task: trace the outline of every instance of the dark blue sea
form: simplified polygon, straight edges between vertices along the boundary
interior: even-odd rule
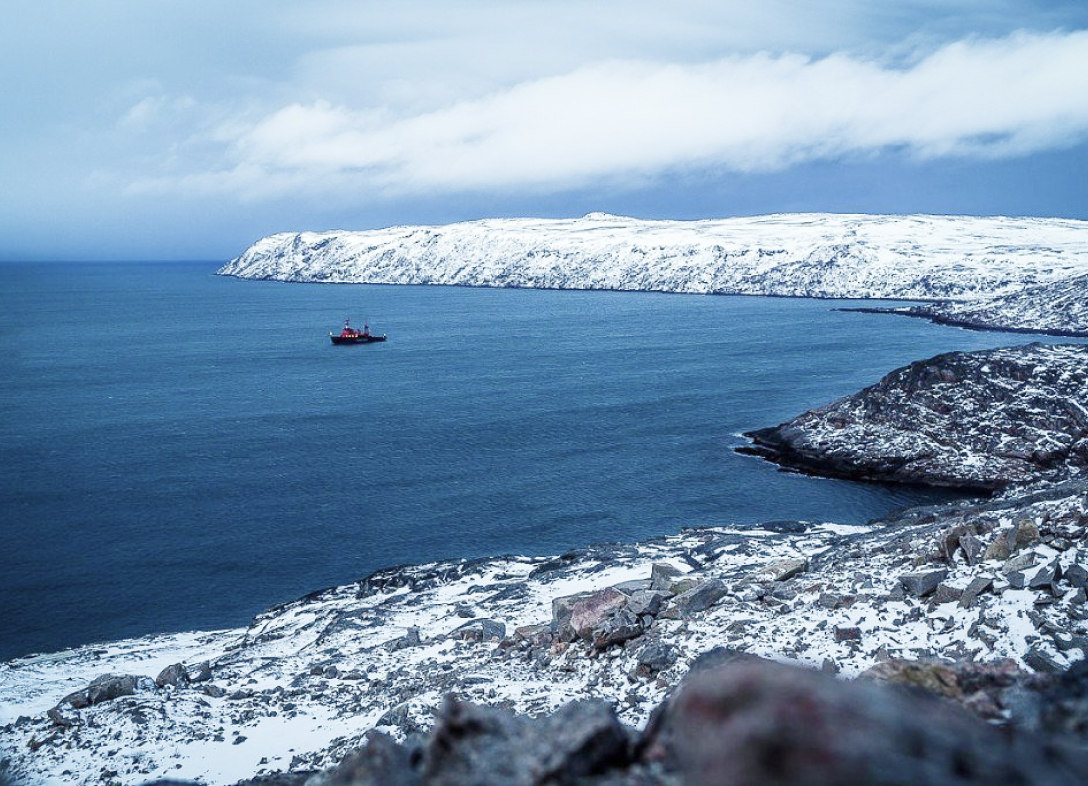
[[[828,301],[628,293],[268,283],[217,277],[215,263],[0,265],[0,659],[154,632],[239,626],[267,606],[398,563],[510,553],[545,555],[596,542],[641,540],[693,525],[749,524],[777,518],[859,523],[909,504],[935,499],[934,492],[802,477],[732,451],[742,431],[770,425],[874,382],[890,369],[940,352],[1021,343],[1025,337],[970,332],[897,317],[835,311]],[[348,317],[390,337],[385,344],[336,347],[326,337]]]

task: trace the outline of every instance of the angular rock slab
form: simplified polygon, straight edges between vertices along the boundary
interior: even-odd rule
[[[904,590],[915,597],[921,598],[934,592],[940,583],[947,577],[948,573],[946,569],[933,570],[902,574],[898,579]]]

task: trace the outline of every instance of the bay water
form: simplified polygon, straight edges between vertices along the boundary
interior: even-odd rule
[[[218,277],[215,263],[0,264],[0,659],[150,633],[243,625],[262,608],[396,564],[500,554],[548,555],[597,542],[642,540],[691,526],[740,525],[784,518],[859,524],[903,506],[947,497],[935,491],[803,477],[733,451],[743,431],[771,425],[869,384],[900,365],[945,351],[1024,343],[1027,337],[963,331],[918,320],[834,310],[850,303],[792,299],[538,290],[283,284]],[[349,317],[389,336],[386,343],[334,347],[327,337]]]

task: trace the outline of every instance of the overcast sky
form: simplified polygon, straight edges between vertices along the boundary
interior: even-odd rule
[[[438,223],[495,216],[576,216],[592,211],[680,219],[802,211],[1058,216],[1088,219],[1088,4],[1082,0],[822,0],[696,1],[586,0],[313,0],[38,0],[6,7],[0,29],[0,259],[228,259],[262,236],[279,231]]]

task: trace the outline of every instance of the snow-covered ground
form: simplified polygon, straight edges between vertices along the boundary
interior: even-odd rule
[[[699,655],[721,645],[813,666],[831,666],[852,677],[887,657],[1011,658],[1023,666],[1061,668],[1085,657],[1079,565],[1087,561],[1084,521],[1088,511],[1084,484],[1044,492],[1029,500],[977,509],[959,508],[871,527],[780,524],[757,530],[699,529],[641,544],[604,546],[549,559],[499,558],[388,570],[358,584],[322,591],[260,614],[247,629],[140,639],[0,665],[0,744],[16,777],[28,783],[137,783],[162,776],[224,785],[264,772],[331,767],[374,726],[397,735],[428,727],[445,693],[530,714],[548,713],[574,699],[597,697],[612,702],[622,721],[639,726]],[[663,606],[645,618],[647,627],[620,644],[601,646],[578,638],[568,642],[542,628],[552,622],[557,598],[613,586],[634,599],[657,572],[673,582]],[[105,673],[139,676],[134,694],[79,708],[67,697]],[[195,681],[156,687],[153,677],[172,663],[184,663]],[[936,594],[912,595],[912,575],[946,570]],[[1013,554],[995,547],[984,556],[969,547],[964,526],[989,543],[1016,541]],[[683,606],[687,586],[722,593],[706,608]],[[927,563],[955,528],[962,546],[945,563]]]

